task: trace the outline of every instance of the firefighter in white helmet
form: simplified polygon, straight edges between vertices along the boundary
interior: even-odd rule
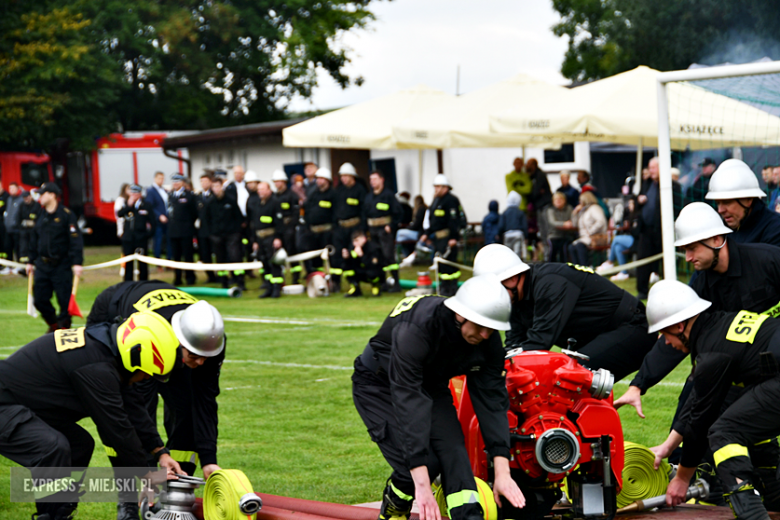
[[[644,305],[635,297],[594,272],[592,268],[570,264],[552,263],[527,265],[509,248],[500,244],[491,244],[479,250],[474,261],[474,275],[492,273],[499,277],[512,298],[511,330],[506,334],[506,344],[508,349],[521,347],[525,350],[548,350],[555,345],[566,348],[570,338],[577,341],[568,347],[590,357],[580,362],[591,369],[603,368],[613,372],[617,381],[638,369],[655,342],[655,338],[647,334]]]
[[[333,217],[335,197],[335,192],[332,188],[332,175],[330,170],[325,168],[319,168],[315,175],[317,188],[309,193],[304,205],[304,216],[308,230],[302,240],[305,251],[321,250],[333,244]],[[307,276],[311,274],[322,266],[322,259],[318,257],[305,261]]]
[[[276,190],[274,196],[278,202],[281,216],[282,238],[282,245],[287,254],[291,256],[299,252],[296,246],[296,229],[300,212],[299,205],[299,197],[288,187],[289,179],[286,173],[281,170],[275,170],[272,175],[272,181]],[[292,284],[297,284],[302,271],[302,265],[298,262],[290,264],[291,280]]]
[[[420,238],[421,242],[432,241],[435,253],[447,260],[457,261],[458,250],[457,243],[461,228],[465,227],[465,218],[461,204],[458,198],[451,193],[452,187],[447,178],[444,174],[437,174],[434,180],[435,197],[429,209],[429,225]],[[439,264],[439,269],[441,284],[440,293],[445,296],[451,296],[455,294],[461,274],[460,270],[453,266],[445,264]]]
[[[712,311],[710,302],[699,297],[693,289],[679,281],[663,280],[653,286],[648,297],[648,330],[652,333],[660,332],[667,343],[677,350],[690,354],[694,363],[693,390],[673,428],[674,442],[654,448],[656,469],[672,448],[684,440],[678,469],[667,490],[667,504],[673,506],[683,502],[687,489],[700,461],[708,449],[712,451],[717,474],[724,489],[724,495],[739,520],[769,520],[766,508],[762,502],[763,484],[756,475],[754,463],[773,464],[754,452],[757,443],[780,434],[780,321],[747,311],[729,312]],[[732,384],[744,385],[745,392],[721,414]]]
[[[351,250],[351,236],[353,232],[364,227],[364,223],[361,217],[363,208],[363,204],[367,191],[363,183],[358,181],[355,167],[350,163],[343,163],[339,169],[340,185],[335,189],[334,202],[334,220],[333,243],[335,250],[333,257],[333,265],[331,269],[332,292],[340,292],[342,274],[348,278],[351,274],[345,266]]]
[[[729,228],[735,231],[733,238],[738,243],[766,243],[780,247],[780,215],[767,208],[762,199],[767,196],[760,188],[757,177],[747,164],[738,159],[728,159],[721,164],[712,176],[706,198],[716,202],[718,212]]]
[[[384,490],[379,520],[410,518],[413,500],[417,501],[421,520],[440,520],[439,508],[430,490],[431,482],[440,474],[449,509],[449,517],[454,520],[481,520],[483,514],[462,432],[448,387],[450,378],[464,373],[487,451],[494,462],[494,495],[500,505],[500,494],[515,507],[524,507],[525,499],[509,473],[509,433],[507,420],[508,400],[504,375],[504,352],[498,330],[508,330],[511,305],[508,295],[494,275],[473,277],[465,282],[454,297],[449,299],[433,296],[406,298],[396,305],[355,363],[353,378],[353,396],[356,407],[374,441],[393,470]]]

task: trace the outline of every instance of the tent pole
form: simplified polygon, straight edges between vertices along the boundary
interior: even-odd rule
[[[423,186],[423,149],[418,149],[418,179],[419,189],[418,194],[422,196]]]
[[[634,195],[639,195],[641,190],[642,184],[642,175],[643,153],[643,139],[640,135],[638,143],[636,157],[635,178],[635,182],[633,190]]]
[[[658,108],[658,155],[660,171],[660,177],[659,181],[661,213],[663,257],[664,278],[668,280],[677,280],[674,240],[674,215],[671,170],[671,156],[670,135],[666,84],[659,80],[657,84]]]

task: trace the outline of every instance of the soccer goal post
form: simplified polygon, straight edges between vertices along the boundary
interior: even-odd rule
[[[743,159],[743,148],[750,150],[751,157],[762,157],[763,164],[759,165],[759,159],[754,159],[753,164],[748,163],[760,179],[761,167],[766,164],[780,165],[780,72],[780,61],[765,61],[741,65],[726,65],[660,73],[657,77],[658,107],[658,152],[660,172],[660,188],[663,264],[665,279],[676,279],[674,219],[675,214],[672,175],[672,151],[708,151],[723,159],[731,157]],[[692,187],[677,184],[675,189],[682,192],[686,204],[704,195],[685,189]],[[688,182],[698,179],[696,169],[690,169]]]

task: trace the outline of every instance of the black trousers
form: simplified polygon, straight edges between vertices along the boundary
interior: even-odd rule
[[[94,450],[94,440],[88,432],[76,423],[49,424],[41,419],[25,406],[17,404],[1,404],[0,409],[0,454],[24,467],[38,468],[87,468]],[[47,501],[56,501],[56,503],[38,503],[38,513],[53,512],[63,503],[78,502],[78,496],[74,493],[61,492],[47,498]],[[70,472],[61,474],[50,469],[46,469],[39,472],[33,472],[33,478],[61,478],[71,476]]]
[[[759,466],[771,468],[770,473],[776,477],[777,456],[773,459],[768,455],[767,450],[772,450],[771,443],[764,442],[780,435],[780,376],[776,376],[746,390],[710,427],[708,435],[710,448],[714,455],[717,473],[726,492],[737,488],[737,479],[752,482],[760,492],[762,483],[766,487],[767,482],[757,482],[756,474]]]
[[[20,259],[20,237],[18,232],[9,232],[6,230],[4,241],[4,248],[7,255],[8,260]]]
[[[461,273],[459,269],[453,266],[445,264],[439,264],[440,292],[441,296],[453,296],[457,291],[458,285],[458,281],[461,277]],[[434,252],[440,254],[442,258],[456,263],[458,255],[458,249],[457,245],[450,248],[448,244],[450,237],[441,239],[434,239]]]
[[[211,235],[210,238],[212,250],[216,258],[217,263],[238,263],[242,261],[243,251],[243,245],[242,243],[243,233],[233,233],[223,236],[219,236]],[[244,270],[238,270],[231,273],[234,281],[243,284],[244,274]],[[224,280],[228,275],[228,271],[220,271],[216,274]]]
[[[353,258],[350,254],[349,258],[344,259],[344,275],[349,278],[350,283],[356,285],[360,282],[375,284],[380,284],[383,280],[383,270],[381,265],[361,267],[361,258]]]
[[[576,243],[569,246],[569,254],[571,258],[572,263],[579,265],[586,266],[590,265],[589,250],[587,246],[583,243]]]
[[[273,284],[282,284],[284,281],[282,277],[282,269],[281,265],[275,264],[271,260],[275,252],[273,244],[274,240],[274,236],[270,236],[262,239],[258,239],[259,248],[258,251],[258,257],[263,264],[263,277],[266,282]]]
[[[173,261],[180,261],[194,263],[194,249],[191,235],[185,237],[170,237],[171,251],[171,256]],[[182,285],[182,271],[184,271],[184,275],[188,284],[194,284],[196,280],[195,272],[191,270],[185,270],[175,269],[175,276],[174,285]]]
[[[33,292],[35,308],[39,311],[47,324],[51,325],[56,323],[63,328],[71,328],[71,317],[68,310],[73,280],[73,275],[70,263],[64,260],[56,264],[44,262],[43,259],[37,259],[35,265]],[[60,310],[58,315],[50,300],[55,293]]]
[[[555,262],[565,263],[569,261],[567,256],[571,242],[569,239],[559,238],[550,238],[548,240],[550,252],[548,261]]]
[[[298,247],[297,238],[296,227],[292,221],[293,217],[286,217],[292,220],[286,224],[282,233],[282,240],[283,246],[288,254],[291,256],[299,253],[300,251]],[[289,264],[293,283],[297,283],[299,277],[303,269],[301,263],[298,262]]]
[[[18,247],[19,263],[28,263],[29,259],[29,246],[32,239],[32,231],[27,230],[19,231],[19,243]]]
[[[660,233],[646,232],[640,233],[637,248],[637,258],[640,259],[646,258],[662,252],[662,241]],[[638,295],[642,298],[646,298],[649,291],[649,278],[652,272],[658,272],[659,264],[658,260],[636,268],[637,281],[636,284]]]
[[[604,368],[613,373],[617,382],[640,368],[644,358],[654,345],[657,339],[655,335],[647,333],[647,321],[644,313],[638,313],[631,320],[621,324],[613,330],[605,332],[601,334],[588,343],[577,349],[577,351],[590,357],[589,361],[582,362],[582,364],[592,369]]]
[[[213,263],[211,242],[208,235],[203,235],[199,234],[197,239],[199,260],[205,264],[209,264]],[[216,281],[216,275],[214,271],[206,271],[209,282],[213,282]]]
[[[335,279],[340,281],[340,277],[347,268],[346,266],[347,262],[342,255],[342,250],[346,249],[348,252],[352,250],[352,244],[351,235],[353,231],[360,228],[357,226],[346,228],[338,225],[334,227],[333,234],[333,244],[335,251],[332,257],[332,268],[331,273],[336,277]]]
[[[136,240],[122,241],[122,248],[123,256],[127,256],[139,251],[142,255],[147,256],[149,249],[149,239],[144,239],[142,240]],[[148,265],[144,262],[138,261],[139,276],[138,281],[143,281],[148,280]],[[131,264],[125,266],[125,270],[124,281],[133,281],[134,262],[129,263]]]
[[[355,361],[355,371],[352,376],[353,386],[353,398],[356,408],[364,423],[372,440],[376,443],[385,459],[393,470],[390,478],[394,486],[407,495],[414,496],[415,488],[407,462],[393,408],[389,384],[386,378],[376,375],[363,366],[359,358]],[[468,489],[476,493],[476,485],[465,445],[465,441],[449,389],[444,389],[440,395],[432,396],[431,425],[429,456],[426,464],[431,481],[441,474],[445,497]],[[482,516],[481,508],[477,502],[451,509],[451,519],[459,520],[472,515],[477,511]]]
[[[383,258],[383,267],[386,272],[397,272],[399,268],[396,258],[395,243],[395,235],[392,233],[387,233],[384,227],[371,227],[370,232],[371,240],[379,245],[381,249]]]
[[[308,229],[303,238],[303,252],[322,249],[330,245],[333,245],[333,233],[330,231],[316,233]],[[308,274],[318,270],[322,267],[323,263],[322,258],[318,257],[305,261],[306,270]],[[333,265],[333,256],[331,256],[331,265]]]

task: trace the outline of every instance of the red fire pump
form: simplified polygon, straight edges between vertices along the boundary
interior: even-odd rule
[[[526,496],[527,506],[521,510],[503,511],[503,518],[523,519],[540,518],[548,514],[560,497],[565,480],[573,514],[579,518],[612,518],[616,511],[616,496],[622,486],[622,473],[624,462],[623,434],[619,416],[612,404],[612,388],[615,378],[608,370],[600,369],[593,371],[579,364],[574,358],[588,358],[567,349],[562,353],[516,349],[508,353],[506,363],[506,382],[510,401],[509,420],[511,451],[510,467],[514,478]],[[453,384],[453,392],[474,475],[486,481],[492,482],[492,473],[466,383],[464,383],[459,397]]]

